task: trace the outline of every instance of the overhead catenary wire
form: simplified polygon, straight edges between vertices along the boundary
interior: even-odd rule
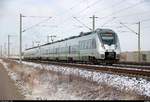
[[[115,14],[117,14],[123,11],[127,10],[131,8],[133,8],[139,5],[140,4],[144,3],[146,1],[141,1],[137,3],[129,6],[125,8],[119,10],[115,12],[112,12],[111,14],[104,16],[98,19],[102,19],[107,18]]]
[[[82,23],[84,24],[83,21],[80,20],[79,21],[76,19],[76,21],[78,21],[80,24]],[[80,23],[79,21],[81,21]],[[41,17],[41,18],[43,18]],[[107,23],[106,24],[107,24]],[[105,24],[104,24],[105,25]],[[85,26],[84,27],[85,27]],[[87,27],[86,28],[87,28]]]
[[[82,0],[75,5],[70,8],[70,10],[71,10],[76,7],[78,7],[81,3],[82,2],[84,1]]]
[[[111,15],[105,16],[107,18],[109,16],[110,16],[115,13],[115,14],[120,12],[130,8],[132,8],[136,6],[140,4],[144,3],[144,1],[140,1],[142,2],[139,2],[130,6],[129,5],[126,9],[124,8],[120,10],[119,11],[119,12],[113,12]],[[115,16],[115,18],[124,17],[132,15],[130,14],[131,15],[119,16]],[[118,4],[121,4],[121,2],[118,2]],[[136,24],[134,23],[130,24],[132,25]],[[146,12],[144,12],[145,13],[148,12],[147,10]],[[143,11],[142,13],[140,14],[143,14]],[[136,14],[131,14],[134,15]],[[104,17],[102,18],[104,19]],[[100,19],[102,19],[101,17]],[[115,7],[116,7],[116,6],[115,5]],[[102,9],[102,11],[103,11],[103,10]],[[132,6],[133,6],[133,7],[132,7]]]
[[[79,14],[83,12],[85,11],[83,10],[86,10],[99,2],[103,0],[98,0],[94,2],[90,5],[89,5],[85,8],[79,12],[78,11]],[[116,4],[120,5],[118,4],[122,3],[123,0],[122,0]],[[67,23],[65,21],[64,19],[64,23]],[[69,20],[67,19],[66,19],[67,21]],[[62,24],[62,23],[61,22],[61,24]],[[83,26],[83,23],[82,24]],[[87,28],[87,27],[86,26],[86,28]]]
[[[85,27],[89,29],[89,30],[93,30],[92,29],[83,23],[78,19],[76,17],[72,17]]]
[[[109,6],[109,8],[107,7],[99,10],[101,10],[101,12],[107,11],[105,10],[112,8],[119,6],[121,5],[119,4],[121,4],[126,0],[122,0],[118,2],[113,4],[114,5]],[[97,11],[94,11],[96,12],[93,12],[94,15]]]
[[[116,14],[120,12],[134,7],[142,3],[144,3],[144,1],[140,1],[142,2],[139,2],[135,4],[129,6],[125,8],[121,9],[116,12],[114,12],[106,16],[104,16],[98,19],[103,19],[108,17],[114,14]],[[84,11],[84,8],[83,10],[78,13],[80,13]],[[92,5],[96,4],[94,3],[90,4]],[[87,7],[85,8],[91,8],[89,7],[91,6]],[[64,19],[64,23],[67,23],[65,21]],[[120,3],[122,2],[118,2],[118,4]],[[67,19],[66,19],[67,21],[69,20]],[[97,2],[97,1],[96,0],[96,2]],[[61,24],[62,24],[62,23],[61,22]]]
[[[150,21],[150,18],[142,20],[139,22],[143,22]]]
[[[122,24],[124,26],[137,35],[139,34],[133,30],[121,22],[119,23]]]
[[[53,17],[49,17],[49,18],[42,21],[36,24],[31,26],[31,27],[25,29],[21,32],[24,32],[28,30],[41,24],[47,21]]]
[[[140,20],[139,21],[142,22],[150,21],[150,18],[146,19]],[[130,23],[126,23],[126,24],[131,24],[132,25],[137,24],[138,21],[135,22]],[[125,23],[124,23],[124,24],[125,24]]]
[[[82,4],[83,1],[82,0],[80,1],[75,5],[74,5],[67,10],[67,12],[65,11],[62,13],[57,16],[61,16],[65,14],[69,13],[69,11],[71,11],[76,7],[77,7]],[[76,1],[77,1],[78,0],[76,0]]]
[[[28,18],[51,18],[51,16],[23,16],[21,17]]]
[[[77,13],[78,15],[84,12],[93,6],[97,4],[101,1],[103,0],[96,0],[96,1],[89,5],[88,6]]]
[[[101,27],[105,27],[103,26],[111,22],[115,19],[117,18],[115,17],[113,17],[113,18],[105,22]]]
[[[149,10],[144,12],[139,12],[126,15],[116,16],[113,17],[119,18],[128,17],[132,17],[137,14],[145,14],[149,14],[150,11]],[[142,16],[143,16],[144,15],[142,15]]]
[[[140,3],[145,3],[142,1],[137,3],[136,4],[136,5]],[[118,16],[116,17],[117,16],[113,16],[116,18],[120,18]],[[131,25],[134,25],[136,23],[131,23]],[[145,19],[147,20],[143,20],[146,21],[150,20],[150,19]],[[128,8],[128,9],[132,7],[131,6],[129,7]],[[146,12],[148,12],[147,10]],[[135,5],[135,4],[134,3],[134,5]],[[123,10],[123,9],[122,8],[122,10]],[[120,11],[120,10],[119,9],[119,11]],[[126,16],[127,16],[127,15],[126,14]],[[105,17],[106,17],[106,16],[105,15]],[[107,17],[108,17],[108,16],[107,15]],[[101,19],[101,18],[100,17],[100,19]],[[108,21],[109,23],[109,20]],[[105,26],[105,23],[104,24]],[[103,26],[102,25],[102,27],[103,27]]]
[[[86,10],[92,6],[99,3],[99,2],[103,0],[96,0],[96,1],[84,8],[80,11],[77,13],[76,14],[78,15]],[[63,21],[61,24],[62,26],[62,24],[68,22],[66,21],[70,21],[68,20],[69,18],[68,17],[64,20]],[[74,17],[74,14],[71,13],[71,18]]]

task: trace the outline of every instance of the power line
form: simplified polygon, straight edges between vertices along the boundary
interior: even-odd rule
[[[96,1],[92,3],[92,4],[87,6],[87,7],[83,9],[79,12],[78,11],[78,16],[81,12],[82,13],[88,9],[99,3],[99,2],[103,0],[96,0]]]
[[[73,17],[73,18],[85,27],[89,29],[89,30],[93,30],[91,28],[87,26],[75,17]]]
[[[103,19],[108,17],[112,15],[120,12],[127,9],[132,8],[143,2],[142,0],[141,2],[139,2],[133,5],[131,5],[126,8],[124,8],[116,12],[114,12],[107,16],[105,16],[99,19]],[[98,2],[100,1],[95,1],[97,2],[92,3],[90,6],[85,8],[78,13],[84,12],[84,10],[89,8],[93,5],[94,5]],[[120,2],[116,3],[118,4],[122,3]],[[67,18],[67,20],[68,20],[68,19]],[[65,22],[65,21],[64,20],[64,22]]]
[[[115,19],[117,18],[115,17],[113,17],[113,18],[105,22],[102,26],[102,27],[107,24],[111,22]]]
[[[139,34],[133,30],[121,22],[119,23],[121,24],[125,27],[129,29],[131,31],[136,34]]]
[[[150,21],[150,18],[142,20],[138,20],[141,22],[143,22]],[[131,24],[132,25],[137,24],[138,21],[131,23],[123,23],[126,24]]]
[[[103,0],[97,0],[90,5],[83,9],[77,13],[78,15],[86,10],[92,6],[96,4],[99,4],[97,3]],[[67,23],[65,22],[70,20],[68,20],[69,18],[64,19],[66,20],[62,20],[64,21],[60,24],[62,25],[63,23]],[[72,13],[71,12],[71,16],[74,17]]]
[[[53,17],[49,17],[49,18],[42,21],[36,24],[31,26],[31,27],[25,29],[21,32],[24,32],[36,26],[39,26],[40,24],[45,22],[52,18]]]
[[[95,18],[99,18],[94,16],[96,15],[94,15],[91,17],[88,18],[92,18],[93,22],[93,32],[95,29]]]
[[[144,3],[144,1],[141,1],[137,3],[129,6],[125,8],[119,10],[110,14],[106,16],[101,17],[100,19],[103,19],[113,15],[121,12],[122,11],[132,8],[133,8],[139,5],[140,4]]]
[[[150,21],[150,18],[148,19],[141,20],[141,22]]]
[[[72,13],[72,9],[74,9],[74,8],[79,6],[81,4],[82,0],[79,2],[75,5],[74,5],[67,10],[67,12],[65,11],[57,15],[57,16],[61,16],[66,14],[69,13],[70,10]],[[67,18],[65,21],[68,20]],[[76,1],[77,1],[78,0],[76,0]]]
[[[74,5],[67,10],[71,10],[76,7],[77,7],[81,4],[82,0],[79,2],[75,5]],[[69,12],[64,11],[64,12],[58,15],[59,16],[63,15]],[[76,1],[77,1],[78,0],[76,0]]]
[[[113,7],[113,8],[118,6],[123,2],[126,0],[122,0],[110,6],[109,9]],[[106,11],[108,7],[101,9],[101,13],[102,12]],[[98,11],[93,12],[96,13]]]
[[[74,8],[79,6],[81,4],[82,0],[79,2],[79,5],[78,4],[71,7],[70,10],[72,10]]]
[[[126,0],[122,0],[110,6],[109,9],[112,8],[119,6],[121,3],[125,1]],[[108,7],[104,8],[99,10],[102,12],[105,12],[103,11],[107,10]],[[94,15],[97,11],[94,11],[96,12],[93,12]],[[86,14],[88,14],[87,12]],[[83,14],[83,13],[82,12],[82,14]]]
[[[51,16],[23,16],[21,17],[28,18],[51,18]]]
[[[131,14],[119,16],[114,16],[117,18],[127,17],[132,16],[137,14],[144,14],[144,13],[148,14],[150,11],[144,11],[146,12],[141,12],[139,13],[139,12]]]

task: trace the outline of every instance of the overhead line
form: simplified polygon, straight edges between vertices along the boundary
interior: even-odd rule
[[[89,7],[89,5],[85,8],[78,12],[79,14],[85,10],[88,10],[86,9],[91,7],[90,6],[94,5],[103,0],[96,0],[96,2],[92,3]],[[68,18],[64,20],[63,23],[66,23],[64,22],[69,21]],[[73,14],[72,15],[71,13],[72,17],[74,17]],[[62,23],[61,22],[61,24],[62,24]]]
[[[51,18],[51,16],[22,16],[26,18],[26,17],[31,18]]]
[[[124,26],[137,35],[139,34],[133,30],[121,22],[119,23],[122,24]]]
[[[113,8],[118,6],[123,2],[126,0],[122,0],[110,6],[109,9],[110,9],[110,7],[112,8],[113,6]],[[108,7],[101,9],[102,12],[107,10]],[[93,12],[96,13],[98,11]]]
[[[89,8],[90,8],[94,5],[103,0],[97,0],[96,2],[92,3],[92,4],[87,6],[87,7],[83,9],[79,12],[77,13],[79,14],[85,11]]]
[[[107,24],[111,22],[115,19],[117,18],[115,17],[113,17],[113,18],[105,22],[102,26],[102,27]]]
[[[150,12],[150,11],[144,11],[146,12],[141,12],[139,13],[139,12],[132,14],[125,15],[119,16],[115,16],[116,18],[120,18],[130,16],[138,14],[143,14],[146,13]]]
[[[87,26],[75,17],[72,17],[85,27],[89,29],[89,30],[93,30],[91,28]]]
[[[52,18],[50,16],[49,18],[42,21],[36,24],[31,26],[31,27],[25,29],[21,32],[25,32],[25,31],[30,29],[36,26],[38,26],[38,25],[47,21]]]
[[[145,19],[140,21],[141,22],[150,21],[150,17],[149,19]]]
[[[68,10],[71,10],[76,7],[79,7],[75,5],[79,4],[80,5],[82,1],[82,0],[80,2],[73,6],[68,9]],[[63,13],[58,14],[58,16],[64,15],[65,14],[69,12],[69,11],[68,12],[64,11]]]
[[[150,21],[150,18],[142,20],[138,20],[141,22],[143,22]],[[137,24],[138,21],[137,21],[133,23],[129,23],[131,24],[134,25],[132,24]],[[125,24],[125,23],[124,22],[124,24]]]
[[[69,9],[71,10],[76,7],[77,7],[82,3],[80,2],[84,2],[82,0],[79,2],[80,4],[76,6],[76,5],[73,6]]]
[[[125,8],[121,9],[116,12],[114,12],[106,16],[104,16],[98,19],[103,19],[113,15],[121,12],[122,11],[135,7],[139,5],[140,4],[144,3],[144,1],[140,1],[142,2],[139,2],[135,4],[129,6]]]

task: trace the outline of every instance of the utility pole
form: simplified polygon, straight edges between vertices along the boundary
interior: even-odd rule
[[[40,45],[40,41],[36,41],[35,44],[36,42],[38,47]]]
[[[138,24],[138,33],[133,30],[127,26],[120,22],[120,24],[121,24],[125,27],[129,29],[131,31],[137,35],[138,35],[138,62],[141,62],[141,52],[140,39],[141,39],[140,36],[141,36],[140,31],[141,27],[140,29],[140,21],[137,23],[135,24]]]
[[[52,43],[54,41],[53,38],[54,37],[56,37],[56,35],[53,35],[49,36],[48,34],[47,39],[47,43],[49,43],[49,38],[50,36]]]
[[[8,35],[8,59],[10,55],[10,35]]]
[[[95,29],[95,18],[99,18],[94,16],[96,15],[91,16],[93,17],[89,17],[92,18],[93,22],[92,26],[93,24],[93,32]]]
[[[138,61],[141,62],[141,53],[140,40],[140,22],[138,22]]]
[[[3,55],[3,49],[1,44],[1,59]]]
[[[22,64],[22,14],[20,14],[20,64]]]
[[[53,35],[49,37],[51,37],[52,44],[54,40],[54,39],[52,38],[57,36]]]
[[[20,12],[20,33],[19,31],[20,37],[19,36],[20,46],[19,50],[20,54],[20,64],[22,64],[22,53],[23,55],[22,50],[22,33],[36,26],[37,26],[42,23],[50,19],[52,17],[50,17],[47,19],[41,22],[39,22],[39,23],[34,25],[29,28],[22,30],[22,18],[27,16],[23,16]],[[34,16],[29,16],[32,17],[36,17]],[[40,16],[40,18],[41,18],[41,17]]]
[[[7,46],[5,42],[4,45],[4,53],[6,58],[7,53],[7,49],[6,46]]]

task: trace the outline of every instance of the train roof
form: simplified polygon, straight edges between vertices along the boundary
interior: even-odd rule
[[[49,45],[52,44],[59,42],[60,42],[72,39],[84,36],[92,34],[94,32],[92,31],[90,32],[80,32],[80,34],[76,36],[72,36],[64,39],[59,40],[49,43],[44,44],[39,46],[37,46],[30,48],[24,50],[28,50],[36,48],[43,46]],[[99,28],[94,31],[95,32],[102,32],[100,33],[108,31],[113,32],[115,32],[113,30],[109,29],[99,29]]]

